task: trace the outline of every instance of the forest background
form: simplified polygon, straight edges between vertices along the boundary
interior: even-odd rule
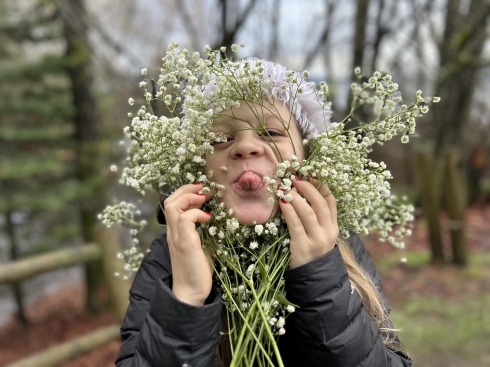
[[[62,249],[80,248],[90,243],[127,249],[130,237],[124,230],[109,233],[101,229],[96,217],[106,204],[113,204],[118,197],[141,201],[143,212],[150,220],[142,242],[148,245],[162,230],[153,217],[159,198],[150,193],[142,199],[117,183],[119,175],[108,168],[122,162],[126,143],[121,129],[130,123],[128,97],[143,97],[138,85],[141,68],[148,68],[149,77],[157,78],[159,64],[169,42],[178,40],[180,47],[201,51],[206,43],[215,48],[244,42],[247,46],[239,51],[238,57],[255,56],[275,61],[296,70],[309,69],[311,81],[328,81],[336,121],[342,119],[350,105],[349,89],[358,65],[366,76],[377,70],[393,75],[408,103],[414,101],[416,89],[442,98],[418,124],[416,138],[403,145],[398,139],[375,148],[372,159],[385,161],[393,174],[392,191],[408,197],[416,206],[415,229],[404,250],[397,250],[369,235],[363,238],[379,270],[403,344],[419,366],[480,366],[490,364],[490,355],[485,341],[490,337],[490,276],[490,103],[490,0],[141,0],[5,0],[0,3],[0,273],[9,264]],[[0,365],[40,352],[103,325],[114,323],[125,304],[116,300],[112,288],[127,289],[128,281],[111,285],[100,261],[91,262],[0,285]],[[64,366],[112,366],[119,344],[117,340],[64,364]]]

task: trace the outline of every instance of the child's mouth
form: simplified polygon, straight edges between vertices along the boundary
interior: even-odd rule
[[[257,191],[264,187],[264,182],[261,176],[251,171],[247,171],[242,174],[235,183],[234,186],[238,188],[239,190],[251,192]]]

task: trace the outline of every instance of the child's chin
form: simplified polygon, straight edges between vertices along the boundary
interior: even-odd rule
[[[237,219],[238,219],[240,223],[248,226],[252,226],[258,224],[262,224],[266,222],[277,213],[277,209],[275,207],[267,206],[263,206],[256,208],[248,208],[242,211],[235,211],[235,215]]]

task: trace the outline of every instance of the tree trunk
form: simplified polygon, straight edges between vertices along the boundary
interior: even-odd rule
[[[17,251],[17,244],[15,232],[14,225],[12,221],[12,211],[8,210],[5,214],[6,232],[8,237],[10,241],[10,260],[14,261],[18,258]],[[28,323],[27,317],[26,317],[23,305],[23,299],[21,285],[20,281],[15,281],[17,282],[12,283],[12,288],[14,295],[15,302],[17,305],[17,316],[22,325],[27,325]]]
[[[434,123],[433,138],[436,143],[435,152],[436,156],[440,156],[447,146],[457,146],[462,140],[462,130],[469,117],[471,103],[476,83],[476,77],[481,61],[484,45],[487,38],[486,28],[490,13],[490,3],[477,0],[472,1],[467,15],[461,14],[460,9],[460,0],[448,0],[444,36],[439,50],[440,58],[440,64],[436,86],[436,95],[441,97],[441,102],[433,107]]]
[[[62,4],[65,36],[67,43],[67,54],[71,62],[68,71],[72,86],[73,102],[75,109],[74,122],[76,130],[76,139],[78,143],[78,177],[84,184],[87,194],[81,201],[80,211],[82,226],[82,232],[86,243],[94,240],[94,231],[97,224],[97,215],[102,209],[101,205],[104,201],[101,197],[102,187],[97,163],[98,159],[99,138],[97,110],[95,100],[91,92],[92,80],[90,72],[90,51],[87,41],[87,29],[83,21],[86,17],[84,4],[84,0],[74,0]],[[87,298],[88,310],[97,311],[105,308],[105,302],[98,298],[99,289],[103,286],[102,265],[100,261],[86,264]]]
[[[464,218],[466,198],[466,192],[460,167],[461,162],[459,153],[454,149],[446,155],[445,188],[446,200],[445,200],[450,220],[451,243],[452,253],[452,262],[457,265],[463,266],[467,264],[466,245],[464,235]]]
[[[246,6],[241,12],[233,9],[232,10],[235,16],[235,21],[232,27],[230,29],[229,22],[229,15],[231,12],[228,8],[229,5],[233,5],[237,8],[239,4],[232,2],[228,0],[220,0],[221,8],[221,14],[222,30],[220,40],[211,48],[216,49],[222,46],[226,47],[228,51],[231,46],[235,41],[236,33],[241,29],[249,15],[254,6],[255,6],[256,0],[250,0]]]
[[[469,158],[468,167],[468,171],[467,175],[468,179],[468,188],[469,192],[468,199],[469,205],[470,205],[479,201],[481,196],[481,191],[480,184],[481,180],[484,176],[486,166],[488,158],[486,154],[485,150],[481,144],[473,149]]]
[[[439,195],[437,193],[436,179],[433,154],[419,152],[417,156],[420,190],[423,212],[428,224],[432,262],[443,262],[444,258],[440,224],[439,216],[440,214]]]
[[[368,20],[368,12],[370,0],[357,0],[357,4],[354,39],[353,58],[351,80],[356,82],[357,77],[354,73],[354,69],[357,67],[363,68],[365,54],[366,34],[366,28]],[[362,108],[359,108],[350,123],[349,128],[354,128],[359,125],[358,121],[363,121],[367,117]],[[344,115],[348,115],[352,108],[352,101],[350,93],[348,97],[347,109]]]

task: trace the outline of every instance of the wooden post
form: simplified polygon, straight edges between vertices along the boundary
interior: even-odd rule
[[[38,255],[25,258],[12,262],[0,265],[0,284],[18,282],[36,275],[45,272],[68,267],[87,261],[92,261],[100,258],[101,252],[98,245],[94,244],[87,244],[85,245],[59,250],[46,254]]]
[[[440,213],[440,208],[439,197],[437,194],[436,178],[433,155],[423,152],[418,152],[417,157],[418,169],[421,199],[424,216],[426,217],[428,225],[432,258],[432,262],[443,262],[444,258],[439,217]]]
[[[467,264],[466,245],[464,235],[464,218],[466,203],[466,192],[462,174],[459,169],[460,157],[458,151],[452,150],[446,154],[445,185],[445,200],[450,220],[451,243],[452,251],[452,262],[457,265],[463,266]]]
[[[100,245],[102,253],[102,262],[105,281],[109,291],[111,304],[114,311],[119,320],[122,322],[129,304],[129,295],[130,281],[123,278],[123,275],[127,272],[123,269],[125,263],[123,259],[118,259],[117,254],[121,252],[120,243],[118,239],[116,230],[114,227],[110,228],[102,227],[96,234],[97,241]],[[115,273],[119,273],[120,275],[116,277]]]
[[[120,338],[120,328],[119,324],[114,324],[109,326],[103,327],[92,332],[70,341],[56,345],[41,352],[13,363],[9,364],[4,367],[56,367],[63,363],[73,359],[78,356],[86,353],[96,348],[103,346],[109,342]]]

